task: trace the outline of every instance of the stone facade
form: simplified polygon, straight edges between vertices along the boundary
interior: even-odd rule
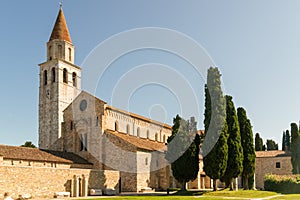
[[[77,97],[66,109],[64,112],[63,134],[56,144],[62,144],[62,146],[51,146],[57,150],[73,152],[93,163],[94,169],[103,169],[116,170],[121,172],[121,187],[122,191],[133,191],[137,192],[146,187],[152,187],[156,189],[167,189],[170,184],[170,170],[164,169],[169,167],[164,158],[164,154],[166,138],[171,135],[171,126],[148,119],[144,117],[118,109],[108,105],[103,101],[84,91],[77,96]],[[84,108],[81,106],[84,102]]]
[[[0,187],[0,195],[2,195],[6,192],[9,192],[15,199],[20,195],[29,194],[35,198],[53,198],[56,191],[57,192],[63,192],[65,191],[70,192],[71,196],[87,196],[89,188],[95,188],[104,190],[107,188],[115,189],[118,193],[119,176],[119,172],[115,171],[108,171],[85,169],[72,169],[58,166],[57,168],[49,167],[27,166],[16,166],[0,165],[0,175],[1,173],[0,185],[4,186],[6,187]],[[85,185],[89,187],[83,188]]]
[[[61,125],[63,121],[63,111],[75,98],[79,93],[81,89],[81,68],[75,65],[74,64],[74,48],[69,35],[62,9],[60,9],[58,16],[49,41],[47,44],[47,61],[39,65],[40,67],[39,99],[39,147],[43,149],[49,149],[56,141],[60,137],[62,132]],[[67,37],[61,34],[62,30],[65,30]]]
[[[256,152],[255,178],[256,188],[259,189],[263,189],[264,187],[264,176],[267,174],[285,175],[289,175],[293,173],[292,172],[291,155],[287,152],[281,151],[260,151]]]

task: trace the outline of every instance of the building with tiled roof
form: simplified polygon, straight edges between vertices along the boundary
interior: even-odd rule
[[[285,151],[281,151],[277,150],[279,151],[256,151],[255,180],[257,190],[258,189],[263,189],[264,187],[264,176],[267,174],[288,175],[292,174],[291,153]]]
[[[88,163],[77,163],[96,170],[111,170],[119,173],[120,177],[118,191],[137,192],[150,187],[154,189],[165,189],[175,186],[170,167],[164,157],[167,139],[171,134],[171,126],[134,113],[129,112],[109,105],[104,101],[85,91],[81,91],[81,68],[74,64],[74,55],[75,48],[73,45],[62,8],[60,7],[49,41],[47,43],[47,58],[45,62],[40,64],[39,105],[39,148],[50,154],[72,162],[82,162],[81,158]],[[106,177],[107,182],[115,179],[112,177]],[[76,193],[75,196],[83,196]],[[75,167],[74,163],[71,166]]]

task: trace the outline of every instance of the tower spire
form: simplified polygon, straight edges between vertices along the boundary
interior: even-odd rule
[[[55,24],[50,37],[49,41],[56,39],[68,41],[68,42],[72,43],[70,35],[68,29],[64,14],[62,9],[62,5],[60,2],[60,8]]]

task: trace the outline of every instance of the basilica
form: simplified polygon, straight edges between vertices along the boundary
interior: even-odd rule
[[[2,177],[0,183],[5,186],[0,188],[0,195],[9,192],[14,196],[28,194],[32,197],[52,197],[59,194],[76,197],[90,195],[92,191],[104,194],[117,194],[123,192],[142,192],[163,190],[179,186],[172,175],[171,167],[164,157],[167,139],[171,134],[171,126],[109,105],[104,101],[85,91],[81,90],[82,69],[74,63],[75,48],[71,39],[63,11],[61,5],[49,40],[46,45],[46,61],[40,64],[39,83],[39,134],[39,148],[30,148],[0,145],[0,173]],[[196,188],[211,187],[205,184],[205,177],[199,173],[199,178],[190,185]]]

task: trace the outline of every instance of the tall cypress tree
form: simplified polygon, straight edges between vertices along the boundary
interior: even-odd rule
[[[186,190],[186,183],[197,178],[198,173],[199,169],[199,158],[200,138],[198,133],[197,135],[197,124],[194,117],[188,120],[181,119],[178,114],[173,121],[174,124],[172,128],[172,135],[167,139],[168,144],[167,147],[166,158],[171,164],[172,171],[173,175],[177,181],[181,183],[183,190]]]
[[[256,133],[255,138],[255,151],[264,151],[265,150],[263,146],[264,146],[263,141],[263,139],[261,138],[259,133]]]
[[[285,137],[286,147],[286,151],[291,151],[291,139],[289,130],[286,130],[286,135],[285,133],[286,139]]]
[[[285,131],[283,131],[282,142],[282,151],[286,151],[286,135]]]
[[[205,117],[204,121],[205,129],[205,138],[202,146],[204,158],[203,160],[204,164],[204,171],[209,177],[213,179],[213,186],[214,190],[218,190],[217,189],[216,181],[222,177],[226,171],[228,155],[227,135],[226,114],[226,104],[221,87],[221,75],[218,69],[212,67],[208,69],[207,78],[207,83],[205,89]]]
[[[221,180],[225,181],[227,187],[231,186],[230,187],[230,190],[233,190],[238,188],[234,188],[233,179],[237,178],[242,172],[243,170],[243,162],[244,158],[242,145],[241,142],[240,128],[239,127],[238,119],[233,101],[232,102],[232,97],[227,95],[226,97],[225,95],[226,101],[226,121],[228,128],[228,138],[227,142],[228,146],[228,155],[227,168],[225,173]]]
[[[244,159],[243,162],[243,170],[242,174],[243,186],[245,190],[252,189],[254,189],[254,182],[255,164],[255,160],[256,158],[254,145],[252,128],[250,120],[247,117],[246,110],[241,107],[237,109],[237,112],[240,130],[243,150]],[[258,136],[260,150],[261,149],[262,151],[262,140],[259,135],[258,132],[256,136],[257,138]]]
[[[300,146],[300,140],[298,127],[296,123],[292,123],[291,126],[291,158],[293,169],[293,173],[295,174],[299,174],[300,172]]]

